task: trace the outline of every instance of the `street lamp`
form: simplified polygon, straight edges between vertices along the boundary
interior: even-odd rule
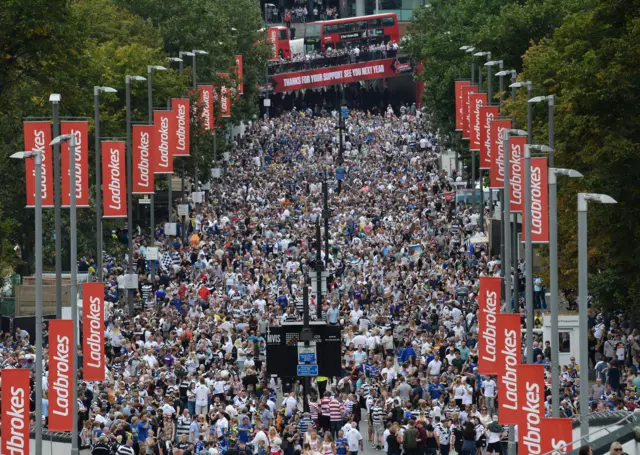
[[[478,169],[479,175],[480,203],[480,223],[483,234],[485,230],[484,219],[484,203],[483,180],[483,176],[484,172],[483,169]],[[492,90],[492,86],[491,65],[486,68],[488,72],[487,81],[487,102],[489,106],[491,104]],[[491,52],[477,52],[472,55],[475,57],[487,56],[487,60],[491,60]],[[482,91],[482,64],[479,67],[479,91]],[[475,206],[475,179],[474,184],[473,200]],[[473,152],[475,158],[475,152]]]
[[[192,49],[193,69],[193,88],[196,89],[197,87],[197,82],[196,59],[197,55],[208,55],[208,51]],[[199,186],[199,182],[198,161],[199,159],[196,146],[194,156],[194,166],[195,168],[194,173],[195,189],[198,193],[200,187]],[[196,212],[199,213],[200,209],[200,203],[196,203]],[[215,133],[215,124],[214,126],[214,135]]]
[[[197,82],[196,63],[196,56],[199,55],[208,55],[208,52],[203,50],[192,50],[191,55],[192,53],[193,69],[193,88],[195,89],[197,86]]]
[[[510,85],[513,90],[513,99],[515,102],[515,89],[523,87],[527,87],[527,99],[531,99],[532,91],[532,81],[526,81],[524,82],[515,82]],[[532,107],[531,103],[528,103],[527,108],[527,119],[528,139],[527,141],[530,145],[532,142]]]
[[[580,414],[581,444],[588,444],[589,428],[588,412],[589,402],[588,373],[589,369],[588,346],[588,255],[587,210],[589,201],[605,204],[614,204],[618,202],[608,195],[592,193],[578,193],[577,197],[578,221],[578,246],[579,288],[579,324],[580,366],[581,376],[579,400],[580,404]]]
[[[485,63],[488,68],[488,104],[491,105],[492,103],[492,67],[498,64],[501,71],[503,68],[503,60],[491,60]],[[502,83],[502,78],[500,78],[500,91],[502,92],[503,88]]]
[[[486,52],[482,51],[480,52],[476,52],[472,55],[475,57],[481,57],[486,56],[488,61],[489,60],[491,59],[491,52]],[[482,80],[483,82],[482,75],[482,65],[480,65],[479,68],[479,81],[478,85],[479,87],[479,91],[482,91]]]
[[[546,96],[539,96],[532,98],[528,100],[529,105],[536,103],[547,101],[548,105],[548,126],[549,142],[549,146],[553,149],[554,145],[554,95],[550,95]],[[554,166],[554,153],[552,149],[552,151],[549,156],[549,166],[552,167]]]
[[[471,85],[475,85],[475,63],[472,57],[471,62]],[[463,46],[459,49],[465,51],[465,53],[469,53],[472,54],[476,48],[472,46]]]
[[[503,70],[503,64],[500,65],[501,70],[495,75],[499,77],[500,90],[502,93],[504,89],[503,82],[504,77],[510,74],[512,83],[516,82],[517,72],[514,70]],[[514,101],[515,99],[515,89],[512,89],[512,97]],[[502,104],[502,98],[501,100],[501,106]]]
[[[178,56],[179,54],[179,72],[182,73],[183,69],[183,56],[187,56],[192,57],[194,56],[193,52],[187,51],[179,51]]]
[[[54,191],[55,223],[55,259],[56,281],[56,319],[62,319],[62,262],[61,241],[62,237],[61,232],[62,228],[61,217],[61,185],[60,154],[60,148],[57,144],[53,149]],[[61,95],[56,93],[51,93],[49,99],[53,106],[53,134],[55,138],[60,133],[59,112],[59,103],[61,100]]]
[[[132,161],[131,134],[131,81],[145,81],[146,79],[141,76],[136,76],[126,75],[125,79],[126,97],[126,114],[127,158],[127,201],[128,245],[128,255],[127,274],[125,274],[125,280],[127,291],[129,314],[133,318],[133,305],[134,289],[128,281],[133,273],[133,235],[134,231],[133,226],[132,197]]]
[[[153,109],[152,74],[154,70],[159,71],[164,71],[168,70],[164,66],[154,65],[148,65],[147,70],[148,108],[148,117],[149,125],[153,125]],[[155,243],[155,187],[154,192],[149,195],[150,203],[150,247],[154,247]],[[169,216],[171,222],[171,211],[172,207],[171,198],[171,189],[172,175],[167,173],[168,190],[169,194]],[[150,261],[150,274],[152,283],[155,283],[155,261]]]
[[[102,202],[101,179],[100,133],[100,124],[99,95],[101,92],[106,93],[117,93],[116,89],[104,86],[94,86],[94,113],[95,133],[96,189],[96,231],[97,241],[96,256],[97,276],[98,282],[102,282],[103,278],[103,247]]]
[[[43,309],[42,304],[42,193],[42,155],[41,151],[26,152],[27,151],[20,151],[9,156],[14,159],[35,159],[35,247],[35,264],[36,292],[35,306],[36,356],[36,383],[35,406],[36,416],[35,429],[36,453],[42,453],[42,433],[43,369],[43,356],[42,351],[43,341],[42,318]]]
[[[559,417],[560,404],[559,397],[560,382],[559,377],[560,372],[559,363],[559,331],[558,327],[559,307],[558,296],[559,298],[558,279],[558,241],[557,237],[558,233],[557,206],[557,176],[566,176],[572,178],[580,178],[584,176],[576,170],[556,168],[550,167],[549,172],[549,230],[550,234],[549,243],[550,273],[550,282],[551,332],[552,341],[551,346],[552,401],[551,405],[553,417]]]
[[[76,166],[70,165],[70,220],[69,224],[70,234],[70,251],[71,285],[70,289],[71,299],[71,308],[74,331],[74,349],[72,359],[73,383],[71,387],[70,402],[73,410],[72,443],[71,455],[78,455],[79,451],[78,444],[78,422],[77,389],[78,371],[77,356],[75,354],[79,341],[76,336],[78,324],[77,285],[77,246],[76,193]],[[69,162],[73,164],[75,157],[75,152],[76,142],[74,133],[56,136],[49,145],[54,146],[58,146],[65,142],[69,142]],[[39,325],[39,331],[41,331],[41,323],[36,315],[36,325]],[[40,420],[41,416],[36,408],[36,421]],[[36,373],[36,380],[41,381],[42,374]],[[36,391],[36,405],[41,399]],[[42,358],[36,359],[40,365]],[[40,395],[43,393],[40,388]],[[40,192],[36,190],[36,195]]]

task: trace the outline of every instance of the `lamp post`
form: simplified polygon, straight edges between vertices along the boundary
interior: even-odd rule
[[[127,140],[126,144],[127,184],[127,207],[128,241],[128,256],[127,273],[130,277],[133,273],[133,237],[134,233],[133,222],[132,199],[132,164],[131,131],[131,81],[142,81],[147,80],[141,76],[135,76],[125,75],[126,111],[126,134]],[[134,289],[130,288],[130,285],[125,278],[129,312],[129,316],[133,318],[133,307]]]
[[[77,253],[76,188],[75,184],[76,178],[76,167],[70,164],[70,219],[69,223],[70,235],[70,250],[71,284],[70,290],[71,296],[71,308],[74,331],[74,340],[75,346],[73,347],[72,358],[73,383],[71,387],[70,402],[73,410],[72,443],[71,455],[79,455],[78,440],[78,420],[77,416],[78,410],[77,402],[78,358],[76,352],[78,341],[76,334],[78,333],[77,278]],[[61,135],[54,138],[50,145],[54,146],[59,145],[64,142],[69,142],[69,147],[70,163],[74,163],[76,142],[73,134]],[[40,389],[40,399],[36,391],[36,407],[41,400],[42,389]],[[39,415],[36,408],[36,420],[41,420],[41,407]],[[42,381],[42,372],[36,379],[38,381]],[[42,358],[38,358],[38,363],[42,363]],[[41,320],[40,322],[38,331],[41,331]]]
[[[179,71],[182,75],[183,69],[183,57],[186,56],[192,57],[194,56],[193,52],[189,51],[179,51],[179,55],[178,59],[173,61],[178,61],[179,65]],[[185,171],[184,162],[182,162],[181,184],[182,198],[182,203],[184,204],[186,200],[185,195]],[[185,228],[184,221],[183,223],[183,229]],[[183,234],[184,237],[184,231]]]
[[[25,159],[34,158],[35,160],[35,224],[35,276],[36,280],[35,323],[36,338],[35,342],[36,346],[36,379],[35,410],[36,414],[35,431],[35,438],[36,442],[35,453],[42,453],[42,406],[43,394],[42,390],[43,386],[43,356],[42,351],[43,341],[42,318],[43,309],[42,306],[42,256],[42,182],[41,178],[42,174],[42,155],[40,151],[35,151],[31,152],[21,151],[13,154],[9,157],[16,159]]]
[[[557,232],[558,228],[557,211],[557,176],[567,176],[571,178],[581,178],[583,175],[577,171],[569,169],[549,168],[549,229],[550,233],[549,244],[550,272],[550,287],[551,295],[550,299],[551,313],[551,335],[552,339],[551,348],[552,399],[552,417],[559,417],[560,404],[559,397],[560,384],[559,377],[560,370],[559,363],[559,333],[558,326],[559,308],[558,295],[559,297],[558,282],[558,245]]]
[[[527,322],[526,327],[526,360],[528,364],[533,364],[534,360],[533,355],[533,325],[534,313],[533,290],[533,253],[532,230],[532,219],[531,212],[532,208],[531,179],[531,151],[535,150],[546,153],[551,153],[552,149],[545,145],[538,145],[526,144],[524,151],[524,172],[523,177],[525,185],[524,190],[524,202],[523,213],[525,237],[525,288],[526,318]],[[556,338],[554,343],[558,343]]]
[[[168,182],[168,205],[169,221],[170,223],[174,222],[173,210],[173,196],[172,191],[173,193],[172,185],[173,173],[167,176]],[[178,57],[168,57],[169,66],[173,62],[177,62],[182,63],[182,59]],[[171,109],[171,100],[168,100],[168,108]],[[182,181],[182,188],[184,188],[184,178]]]
[[[94,112],[95,134],[95,148],[96,192],[96,235],[97,239],[96,256],[97,280],[102,283],[103,277],[103,236],[102,213],[101,169],[100,142],[100,113],[99,108],[100,104],[99,97],[100,92],[111,93],[117,93],[116,89],[104,86],[94,86]]]
[[[538,103],[543,101],[547,101],[548,105],[548,124],[549,146],[552,150],[549,155],[549,166],[552,167],[554,166],[554,153],[553,149],[554,145],[554,95],[550,95],[546,96],[540,96],[528,99],[529,106],[534,103]]]
[[[475,81],[475,63],[473,59],[471,59],[471,85],[474,85]],[[467,53],[472,53],[475,49],[475,47],[466,45],[460,47],[459,50],[463,50]]]
[[[55,259],[56,281],[56,319],[62,319],[62,259],[61,242],[62,238],[61,209],[61,181],[60,158],[60,146],[56,144],[53,148],[54,192],[55,222]],[[62,95],[54,93],[50,95],[49,100],[52,104],[53,108],[53,132],[54,138],[58,136],[60,131],[59,116],[59,104]]]
[[[484,234],[485,229],[484,220],[484,212],[485,208],[483,186],[483,176],[484,172],[483,169],[478,169],[479,175],[480,203],[480,210],[479,210],[481,230]],[[491,66],[488,66],[487,87],[487,102],[489,106],[491,103],[492,87]],[[487,52],[477,52],[473,54],[476,57],[486,57],[490,62],[491,56],[491,52],[485,51]],[[482,64],[479,67],[479,91],[482,91]],[[474,182],[474,203],[475,201],[475,180]]]
[[[480,52],[476,52],[472,55],[475,57],[487,57],[488,62],[491,58],[491,52],[486,51],[482,51]],[[478,78],[479,82],[478,87],[479,85],[479,91],[482,91],[482,84],[483,80],[482,65],[479,65]],[[490,84],[490,75],[488,75],[488,84]]]
[[[148,119],[149,125],[153,125],[153,94],[152,89],[153,83],[152,74],[154,70],[162,71],[166,71],[165,67],[157,65],[147,65],[147,79],[148,101]],[[150,247],[154,247],[155,243],[155,194],[151,192],[150,197]],[[155,261],[150,261],[150,272],[151,282],[155,284]],[[167,174],[167,179],[169,187],[171,186],[171,174]],[[171,210],[172,206],[170,198],[169,199],[169,213],[171,217]]]
[[[580,416],[581,444],[584,445],[588,444],[589,426],[588,415],[589,399],[588,376],[589,367],[588,348],[588,249],[587,216],[588,202],[592,201],[604,204],[614,204],[618,202],[608,195],[592,193],[578,193],[577,197],[578,213],[578,256],[579,278],[579,320],[580,370],[585,376],[581,378],[579,399],[580,405]]]
[[[193,88],[195,89],[197,86],[197,82],[196,59],[197,55],[208,55],[208,52],[203,50],[195,50],[195,49],[191,51],[192,55],[193,67]],[[200,188],[199,183],[199,168],[198,163],[199,159],[197,146],[194,151],[194,164],[194,175],[195,191],[198,192]],[[200,209],[200,204],[198,201],[196,204],[196,213],[199,213]],[[214,142],[215,140],[215,120],[213,120],[214,124]]]

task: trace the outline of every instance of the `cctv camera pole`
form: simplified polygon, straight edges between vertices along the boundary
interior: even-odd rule
[[[42,317],[43,312],[42,303],[42,260],[43,256],[42,239],[42,183],[41,178],[42,172],[42,154],[36,151],[35,158],[35,208],[35,258],[36,292],[35,324],[36,338],[36,379],[35,412],[36,417],[35,436],[36,442],[35,449],[35,453],[42,454],[42,413],[43,391],[43,355],[42,351],[43,343]],[[73,165],[69,167],[76,168]]]
[[[55,259],[56,281],[56,319],[62,319],[62,251],[61,242],[62,238],[61,215],[61,185],[60,144],[53,145],[54,191],[55,221]],[[58,97],[53,102],[53,136],[57,138],[60,133],[59,106]]]

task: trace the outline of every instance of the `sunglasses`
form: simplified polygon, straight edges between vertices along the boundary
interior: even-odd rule
[[[623,449],[621,447],[619,448],[615,448],[614,451],[617,452],[622,452]]]

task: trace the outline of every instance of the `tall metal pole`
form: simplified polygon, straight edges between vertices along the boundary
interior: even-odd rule
[[[35,430],[36,440],[35,453],[42,454],[42,419],[43,385],[43,340],[42,319],[43,315],[42,300],[42,260],[43,256],[42,239],[42,184],[41,180],[42,170],[42,156],[40,152],[35,153],[35,186],[36,190],[35,223],[35,259],[36,293],[35,323],[36,335],[36,386],[35,407],[36,423]],[[75,166],[69,166],[75,169]]]
[[[322,321],[322,273],[324,269],[321,256],[321,250],[322,248],[321,239],[320,222],[319,217],[316,220],[316,263],[317,283],[316,304],[317,320]]]
[[[78,317],[77,286],[77,256],[76,201],[76,167],[72,165],[70,167],[70,239],[71,243],[70,248],[71,286],[71,304],[72,318],[74,330],[74,344],[78,345],[79,337],[77,336],[79,319]],[[72,444],[71,455],[79,455],[79,450],[78,405],[77,400],[78,394],[77,390],[78,378],[78,357],[75,348],[72,354],[72,360],[73,381],[70,401],[73,407]],[[74,164],[75,156],[75,135],[72,134],[69,140],[69,162]],[[39,363],[43,359],[38,359]],[[40,419],[40,415],[36,418]]]
[[[148,101],[148,119],[149,125],[153,125],[153,103],[152,80],[153,67],[148,64],[147,79]],[[150,241],[149,247],[155,247],[155,193],[149,194],[150,200]],[[150,261],[150,272],[151,282],[155,284],[155,265],[154,261]]]
[[[483,74],[482,70],[483,66],[484,65],[480,64],[478,66],[478,91],[480,92],[482,91],[483,79]]]
[[[330,216],[328,204],[328,184],[326,180],[326,172],[325,170],[324,179],[322,184],[324,204],[323,214],[324,222],[324,231],[325,253],[325,263],[328,264],[329,258],[329,250],[330,252],[329,243],[329,218]]]
[[[199,161],[198,150],[197,145],[194,150],[194,177],[195,191],[198,192],[199,190]],[[197,81],[196,58],[197,54],[195,50],[193,50],[193,89],[197,88]],[[200,213],[200,203],[196,201],[196,213]],[[215,131],[215,118],[213,121],[214,133]],[[210,101],[213,102],[213,100]]]
[[[505,291],[506,313],[512,313],[513,309],[511,299],[511,276],[512,262],[511,249],[512,245],[511,238],[511,228],[509,220],[511,219],[510,202],[510,155],[509,151],[510,144],[508,132],[504,132],[503,138],[504,174],[503,204],[504,216],[504,247],[505,251],[504,266],[504,281]]]
[[[527,124],[528,142],[530,145],[533,144],[532,139],[532,103],[527,102]],[[527,100],[532,99],[532,83],[528,81],[527,90]]]
[[[580,383],[579,401],[580,407],[580,427],[582,440],[581,444],[588,444],[589,426],[588,418],[589,414],[588,359],[588,319],[587,315],[588,309],[588,266],[587,211],[587,201],[584,193],[578,193],[578,259],[579,275],[578,280],[579,290],[579,325],[580,329],[579,333],[580,369],[584,373]]]
[[[475,61],[474,63],[473,58],[472,56],[471,67],[471,85],[475,85]]]
[[[128,275],[134,274],[133,267],[133,237],[134,233],[132,203],[132,161],[131,138],[131,76],[126,75],[126,135],[127,139],[126,146],[127,171],[126,175],[127,181],[127,204],[128,236]],[[133,318],[134,294],[134,290],[126,288],[127,294],[129,312],[129,316]]]
[[[524,151],[524,179],[525,183],[524,198],[524,208],[523,212],[525,225],[525,234],[526,238],[525,245],[525,260],[526,264],[525,275],[525,296],[527,316],[526,333],[526,360],[528,364],[533,364],[534,360],[533,355],[533,272],[533,253],[531,207],[531,155],[530,144],[526,144]]]
[[[169,222],[172,223],[175,221],[173,215],[173,205],[174,207],[173,198],[173,190],[172,186],[173,178],[173,173],[169,173],[171,174],[167,174],[168,194],[168,202]],[[171,110],[171,98],[168,98],[167,105],[168,110]],[[155,243],[155,230],[152,237]],[[155,268],[155,265],[152,260],[152,267]],[[155,275],[152,275],[153,279],[155,280]]]
[[[554,95],[550,95],[547,97],[548,103],[548,124],[549,146],[551,149],[549,156],[549,166],[554,168],[555,164],[554,155],[555,155],[554,148]]]
[[[305,285],[303,288],[303,329],[309,329],[309,297],[308,286]],[[304,412],[309,412],[309,404],[307,396],[309,392],[310,386],[310,379],[307,375],[303,379],[303,408]],[[304,341],[305,346],[309,345],[309,341]]]
[[[62,246],[61,242],[62,238],[61,207],[61,183],[60,144],[55,144],[53,148],[54,192],[55,220],[55,259],[56,281],[56,319],[62,319]],[[59,109],[58,101],[53,101],[53,136],[56,137],[60,134]]]
[[[487,73],[488,71],[487,78],[487,89],[488,95],[487,97],[488,101],[488,105],[492,105],[493,103],[492,94],[493,96],[492,89],[492,66],[490,65],[488,66],[487,67]]]
[[[95,135],[95,156],[96,188],[96,236],[97,240],[96,251],[96,263],[97,281],[103,282],[103,256],[102,209],[101,173],[100,138],[100,124],[99,97],[100,86],[94,86],[94,113]]]
[[[549,229],[550,233],[549,244],[550,272],[550,287],[551,327],[552,341],[551,345],[552,405],[552,417],[556,418],[559,417],[559,401],[560,377],[559,358],[558,319],[559,315],[558,300],[559,293],[558,284],[558,266],[557,213],[557,176],[555,168],[550,168],[548,172],[549,186]]]

